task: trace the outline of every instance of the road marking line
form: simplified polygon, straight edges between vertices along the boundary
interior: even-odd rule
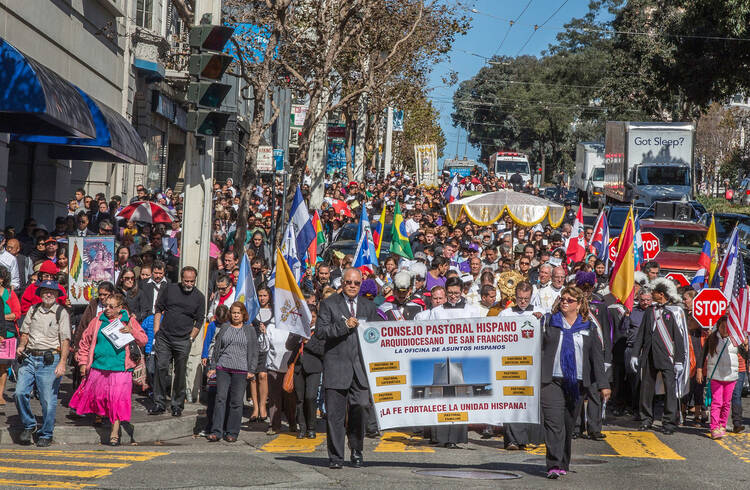
[[[0,457],[0,462],[11,463],[39,464],[46,465],[72,466],[89,467],[116,468],[124,468],[131,465],[128,463],[105,463],[82,461],[62,461],[34,459],[16,458],[10,458]]]
[[[599,456],[661,459],[668,460],[686,460],[681,456],[660,440],[653,432],[639,431],[605,431],[606,438],[605,440],[618,454],[607,454]]]
[[[373,450],[376,452],[397,452],[420,453],[434,453],[435,451],[432,447],[426,446],[427,442],[424,438],[411,435],[403,432],[387,431],[382,434],[380,444]]]
[[[44,488],[61,488],[80,489],[95,486],[93,483],[85,483],[61,481],[50,481],[24,480],[0,479],[0,486],[7,487],[21,487]]]
[[[525,450],[527,453],[535,455],[546,456],[546,445],[542,443],[543,444],[536,445],[535,447],[531,447],[534,445],[527,445],[527,447]]]
[[[15,455],[24,454],[32,454],[36,456],[43,456],[69,458],[94,459],[107,459],[136,462],[148,461],[156,457],[171,454],[168,452],[140,452],[118,451],[70,451],[48,450],[9,449],[3,449],[2,452],[5,455],[11,454]]]
[[[74,470],[68,470],[41,468],[15,467],[0,466],[0,473],[28,474],[52,476],[65,476],[79,478],[98,478],[111,475],[111,469],[100,469],[84,471]]]
[[[742,433],[740,434],[729,434],[723,438],[716,440],[718,444],[736,456],[741,460],[747,463],[750,463],[750,433]]]
[[[260,449],[265,452],[282,453],[286,452],[297,453],[310,453],[315,451],[317,447],[325,441],[325,434],[318,433],[316,439],[297,439],[296,435],[292,434],[281,434],[269,442],[263,445]]]

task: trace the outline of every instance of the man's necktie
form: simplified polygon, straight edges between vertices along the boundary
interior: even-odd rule
[[[350,312],[352,317],[356,317],[355,307],[354,305],[354,301],[350,300],[349,302],[349,306]]]

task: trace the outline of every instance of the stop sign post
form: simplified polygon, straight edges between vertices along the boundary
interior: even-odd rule
[[[643,256],[644,260],[652,260],[657,256],[660,251],[660,244],[659,240],[657,236],[650,232],[644,232],[640,235],[642,236],[643,250]]]
[[[728,304],[728,300],[720,289],[712,288],[703,288],[694,299],[692,313],[694,319],[704,328],[710,328],[715,325],[719,318],[726,312]]]

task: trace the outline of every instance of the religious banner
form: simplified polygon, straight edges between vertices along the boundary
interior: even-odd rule
[[[380,429],[400,427],[463,424],[540,423],[541,338],[539,322],[534,316],[508,316],[465,319],[406,321],[361,324],[358,328],[360,345]]]
[[[69,280],[68,285],[71,304],[76,305],[85,305],[89,303],[90,299],[96,296],[98,284],[103,281],[108,281],[114,283],[115,276],[114,271],[114,236],[90,236],[84,237],[68,236],[69,267]]]
[[[415,162],[417,173],[417,184],[426,187],[438,187],[438,165],[437,148],[435,144],[414,145],[415,157]]]

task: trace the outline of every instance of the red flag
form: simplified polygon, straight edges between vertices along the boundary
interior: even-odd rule
[[[586,251],[586,247],[584,231],[583,214],[582,204],[580,202],[577,214],[566,249],[567,260],[568,264],[575,262],[579,262],[584,259]]]

